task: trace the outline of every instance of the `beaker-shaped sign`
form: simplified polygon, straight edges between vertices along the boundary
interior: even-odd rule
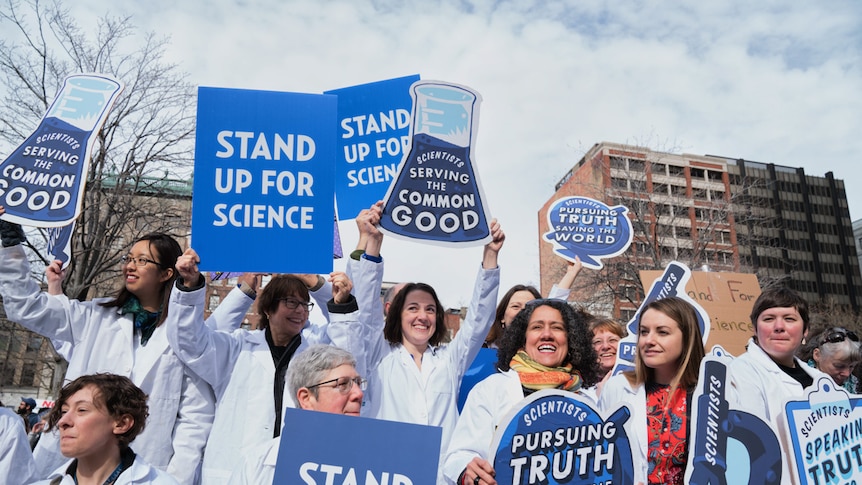
[[[397,177],[386,194],[380,226],[386,233],[405,238],[426,240],[436,244],[451,246],[473,246],[487,243],[491,238],[484,195],[474,167],[472,146],[475,142],[481,96],[470,88],[438,81],[418,81],[411,86],[413,106],[410,147],[402,161]]]
[[[103,74],[87,74],[68,77],[37,128],[0,166],[0,203],[6,210],[3,220],[40,227],[60,227],[70,225],[79,214],[91,152],[98,133],[123,86],[121,82]]]

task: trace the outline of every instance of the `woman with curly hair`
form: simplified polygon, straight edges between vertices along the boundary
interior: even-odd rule
[[[589,314],[581,310],[575,310],[565,302],[557,299],[541,299],[527,302],[524,308],[506,328],[498,344],[498,373],[488,377],[474,387],[469,396],[457,424],[443,464],[443,472],[449,483],[464,484],[494,484],[495,471],[489,461],[488,450],[495,430],[512,407],[535,391],[543,389],[559,389],[580,393],[582,388],[593,386],[598,380],[598,360],[591,344],[591,334],[588,329]]]

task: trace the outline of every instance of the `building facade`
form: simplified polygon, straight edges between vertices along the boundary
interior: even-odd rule
[[[575,297],[593,310],[624,320],[631,318],[644,295],[637,271],[662,268],[674,259],[696,270],[755,273],[762,287],[781,283],[800,291],[809,302],[835,304],[858,312],[862,299],[862,282],[844,184],[829,172],[824,177],[807,175],[803,169],[718,156],[663,153],[640,147],[603,142],[592,147],[584,156],[558,183],[554,194],[539,211],[540,268],[543,293],[561,277],[566,265],[541,238],[549,229],[547,212],[556,199],[568,196],[583,196],[628,208],[634,234],[632,245],[624,254],[607,261],[601,271],[584,271],[575,286]]]

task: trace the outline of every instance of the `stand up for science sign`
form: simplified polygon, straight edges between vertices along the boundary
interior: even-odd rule
[[[261,272],[328,273],[332,267],[334,204],[334,169],[336,138],[336,96],[202,87],[199,91],[195,157],[195,173],[192,218],[193,243],[201,259],[201,268],[207,270]]]

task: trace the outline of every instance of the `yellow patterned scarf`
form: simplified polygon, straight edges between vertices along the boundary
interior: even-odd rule
[[[510,362],[510,368],[518,372],[522,386],[530,390],[555,389],[561,389],[574,392],[581,388],[581,377],[578,371],[572,371],[572,367],[570,363],[563,367],[547,367],[536,362],[532,359],[522,350],[517,353]]]

